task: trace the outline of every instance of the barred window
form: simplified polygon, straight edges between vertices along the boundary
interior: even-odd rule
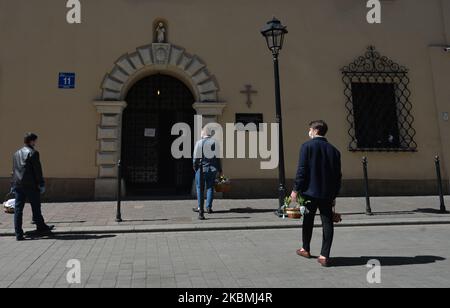
[[[412,126],[414,119],[411,113],[412,107],[410,100],[411,93],[408,87],[410,82],[407,69],[380,55],[373,47],[369,47],[365,55],[360,57],[342,70],[345,87],[346,106],[348,110],[348,115],[347,119],[350,125],[349,134],[351,138],[349,146],[349,151],[417,151],[417,145],[414,140],[416,132]]]

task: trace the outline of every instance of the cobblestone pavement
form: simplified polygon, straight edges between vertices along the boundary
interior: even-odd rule
[[[173,225],[213,224],[224,223],[230,224],[267,222],[268,223],[276,223],[281,221],[274,215],[274,211],[277,207],[277,200],[216,200],[215,205],[216,214],[209,216],[207,221],[199,222],[192,210],[196,205],[196,200],[185,200],[181,201],[128,201],[123,203],[123,221],[122,226]],[[439,201],[437,197],[385,197],[372,199],[372,207],[375,215],[370,217],[365,215],[365,198],[344,198],[338,199],[337,208],[340,213],[344,214],[344,221],[357,221],[363,219],[383,220],[389,217],[393,219],[435,218],[444,217],[450,218],[450,215],[442,215],[435,213],[439,206]],[[61,228],[117,226],[115,219],[116,204],[112,202],[93,202],[89,203],[51,203],[43,205],[43,212],[47,222]],[[0,217],[0,230],[11,230],[13,226],[12,216],[1,212]],[[33,228],[30,224],[31,218],[31,209],[27,205],[24,218],[25,228]],[[446,202],[450,205],[450,197],[446,197]]]
[[[0,238],[0,287],[69,287],[66,278],[67,273],[66,264],[69,259],[78,259],[81,263],[81,284],[74,287],[277,287],[450,287],[450,226],[365,227],[343,228],[337,229],[334,249],[335,267],[325,269],[318,266],[315,260],[300,259],[295,253],[299,243],[299,230],[279,230],[142,234],[61,236],[50,239],[30,240],[18,243],[12,238]],[[380,285],[369,285],[366,279],[368,270],[366,266],[368,259],[379,259],[382,265]],[[313,252],[319,251],[321,231],[314,233]]]

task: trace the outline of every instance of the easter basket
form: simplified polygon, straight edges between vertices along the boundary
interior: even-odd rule
[[[215,187],[215,191],[219,193],[226,193],[231,191],[231,181],[227,178],[223,176],[216,181]]]
[[[5,200],[3,204],[4,212],[8,214],[14,214],[15,210],[15,197],[13,193],[11,192],[6,195]]]

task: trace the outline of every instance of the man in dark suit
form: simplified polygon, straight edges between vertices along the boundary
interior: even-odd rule
[[[15,195],[15,214],[14,218],[16,239],[21,242],[24,238],[24,233],[22,228],[24,207],[27,199],[31,204],[33,219],[36,224],[38,234],[48,233],[55,227],[46,225],[41,210],[41,199],[40,195],[45,192],[45,183],[39,156],[39,152],[35,150],[36,143],[38,138],[34,133],[27,133],[24,138],[25,146],[15,153],[13,159],[13,175],[12,188]]]
[[[303,232],[303,248],[297,251],[297,254],[303,257],[311,258],[310,249],[310,243],[312,238],[315,215],[319,208],[323,226],[323,238],[322,251],[318,261],[323,266],[328,266],[334,234],[334,225],[333,220],[335,200],[340,191],[342,178],[341,165],[341,157],[340,153],[334,146],[329,143],[325,137],[328,131],[328,125],[323,121],[315,121],[310,124],[309,136],[311,140],[307,142],[302,146],[294,189],[291,195],[292,200],[297,200],[299,195],[304,196],[309,202],[306,206],[308,210],[304,215]]]

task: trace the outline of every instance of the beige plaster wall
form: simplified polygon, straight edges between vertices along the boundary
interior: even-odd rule
[[[0,177],[8,177],[10,170],[10,155],[20,144],[24,131],[35,131],[41,136],[40,145],[46,176],[56,178],[97,178],[96,155],[96,130],[99,120],[92,102],[100,97],[100,86],[104,76],[120,56],[152,41],[152,26],[155,19],[164,18],[169,22],[169,41],[202,58],[220,85],[220,99],[229,104],[219,122],[233,122],[235,113],[246,112],[264,113],[265,121],[274,121],[273,77],[271,57],[259,32],[264,23],[274,15],[281,19],[290,30],[281,58],[281,67],[287,170],[288,178],[294,176],[299,145],[306,140],[306,125],[310,120],[321,118],[329,122],[331,129],[329,137],[343,152],[344,177],[349,180],[362,177],[360,162],[363,153],[351,153],[347,151],[349,140],[344,97],[340,69],[365,52],[367,46],[374,44],[380,52],[410,69],[414,124],[419,151],[415,153],[369,153],[371,177],[379,179],[426,180],[435,178],[433,158],[436,153],[442,154],[442,130],[448,129],[437,121],[438,107],[449,102],[447,91],[432,82],[437,78],[442,85],[448,77],[447,72],[433,71],[429,45],[450,43],[449,2],[444,0],[397,0],[384,3],[382,25],[368,25],[365,19],[365,2],[358,0],[256,0],[234,1],[202,0],[105,0],[83,1],[83,24],[70,26],[65,20],[65,1],[57,0],[0,0]],[[224,165],[227,174],[235,179],[276,178],[277,171],[259,171],[259,161],[225,160]],[[58,72],[77,72],[77,88],[73,90],[57,90]],[[253,97],[254,106],[249,110],[241,93],[245,84],[252,84],[259,93]],[[449,54],[432,56],[439,66],[450,62]]]

